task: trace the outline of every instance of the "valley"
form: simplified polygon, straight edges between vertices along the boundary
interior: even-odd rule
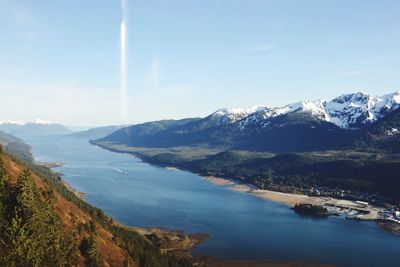
[[[0,238],[0,265],[5,266],[155,266],[192,266],[192,259],[191,250],[196,245],[207,239],[207,235],[188,235],[182,232],[158,229],[127,227],[116,222],[101,210],[88,204],[82,200],[82,193],[78,192],[45,165],[36,165],[31,159],[32,155],[28,158],[18,156],[28,155],[29,151],[17,151],[22,154],[11,154],[7,151],[16,151],[6,146],[5,150],[0,145],[0,227],[2,231]],[[0,140],[5,145],[10,138],[2,136]],[[51,168],[61,167],[63,164],[49,164]],[[31,148],[27,146],[22,146],[22,141],[18,139],[19,147]]]
[[[192,171],[204,176],[213,176],[229,178],[233,178],[250,183],[261,189],[267,189],[286,192],[346,198],[373,201],[380,203],[387,202],[397,203],[398,198],[397,191],[391,191],[393,183],[398,183],[394,172],[385,173],[385,168],[397,168],[399,163],[397,154],[390,154],[352,151],[335,151],[276,154],[269,152],[234,151],[224,151],[217,149],[180,147],[174,148],[151,148],[129,147],[124,145],[101,142],[93,142],[95,144],[112,151],[133,154],[148,162],[165,166],[172,166]],[[374,181],[379,177],[379,182]],[[375,195],[379,191],[381,195]]]
[[[63,129],[62,125],[41,122],[18,124],[14,133],[20,138],[5,133],[0,135],[2,144],[8,152],[17,154],[33,168],[51,176],[46,181],[92,214],[102,222],[106,222],[113,236],[122,231],[122,236],[136,234],[164,256],[156,256],[151,266],[166,266],[164,260],[169,262],[167,266],[192,264],[212,266],[285,264],[304,265],[377,266],[370,249],[360,246],[354,251],[358,244],[367,242],[380,247],[379,253],[385,256],[385,266],[397,266],[397,246],[399,230],[399,196],[400,181],[397,176],[400,170],[397,129],[400,125],[397,92],[381,98],[374,98],[361,94],[350,94],[339,97],[330,102],[307,101],[273,109],[258,107],[243,109],[222,109],[206,117],[157,121],[128,126],[99,127],[72,134],[68,131],[55,133],[54,129]],[[128,256],[133,263],[143,261],[137,266],[146,266],[149,256],[137,254],[142,244],[138,241],[134,256]],[[350,261],[333,257],[331,253],[341,253],[344,249],[352,252]],[[297,243],[305,237],[310,242],[299,250]],[[325,246],[330,253],[314,253],[315,248]],[[11,122],[2,123],[3,129],[14,129]],[[321,237],[330,237],[330,245],[322,241]],[[87,257],[82,251],[81,262],[88,261]],[[343,111],[340,116],[337,106],[338,102]],[[104,249],[102,253],[115,254]],[[366,108],[356,108],[365,104]]]
[[[372,185],[369,194],[366,186],[364,192],[356,190],[356,185],[347,182],[346,186],[335,185],[335,187],[323,183],[323,181],[315,182],[315,180],[307,181],[309,173],[304,173],[296,177],[292,174],[286,174],[284,182],[272,174],[273,169],[264,172],[256,171],[263,168],[259,161],[270,160],[278,156],[271,153],[252,153],[248,151],[240,151],[220,152],[199,148],[199,154],[196,148],[148,149],[100,143],[96,145],[115,152],[134,154],[147,162],[169,168],[173,167],[194,172],[204,176],[206,180],[219,185],[226,186],[231,190],[249,193],[268,200],[278,201],[292,207],[296,204],[304,203],[330,207],[330,213],[335,215],[341,213],[349,215],[357,214],[357,210],[362,210],[370,215],[361,214],[352,218],[361,220],[386,221],[387,224],[399,224],[400,220],[396,218],[396,209],[400,209],[399,203],[396,198],[376,194],[376,185]],[[333,158],[337,162],[348,160],[360,162],[360,160],[377,158],[381,161],[385,160],[395,164],[400,164],[396,161],[397,155],[381,155],[351,151],[345,153],[337,151],[326,151],[328,152],[304,153],[304,156],[324,158],[323,162],[331,162]],[[293,157],[291,160],[285,159],[288,170],[292,168],[304,168],[310,164],[306,161],[301,163],[300,167],[293,163]],[[366,207],[356,202],[360,201],[370,203],[375,206]],[[295,179],[301,179],[297,184]],[[279,164],[280,169],[284,164]],[[319,174],[321,181],[323,176]],[[287,155],[292,157],[297,155]],[[315,169],[315,165],[310,168]]]
[[[169,229],[180,229],[190,234],[199,232],[208,233],[211,238],[194,248],[194,256],[199,257],[206,256],[218,259],[209,261],[223,267],[221,260],[227,260],[238,265],[254,260],[255,267],[262,262],[268,267],[268,261],[277,263],[296,262],[300,267],[309,264],[351,266],[373,266],[377,263],[368,254],[372,252],[361,247],[352,252],[351,257],[358,264],[352,265],[324,253],[315,254],[312,250],[324,244],[333,254],[347,249],[353,250],[354,246],[360,242],[379,244],[379,253],[386,256],[385,265],[396,266],[396,244],[398,236],[382,231],[372,222],[359,222],[334,217],[316,221],[310,218],[304,218],[297,215],[285,205],[267,201],[251,194],[231,190],[219,185],[213,185],[200,176],[181,170],[171,170],[150,165],[125,153],[113,153],[87,143],[87,140],[71,137],[36,138],[28,140],[38,161],[61,161],[67,164],[54,169],[64,174],[63,178],[76,189],[87,193],[85,199],[125,225],[132,225],[136,227],[161,227]],[[310,242],[299,251],[298,240],[307,237]],[[331,244],[322,243],[321,236],[330,236]],[[319,230],[319,235],[314,237],[315,228]],[[120,173],[116,169],[124,171],[127,175]],[[332,239],[332,234],[336,233],[337,238]]]
[[[238,179],[251,184],[261,189],[364,201],[380,205],[388,204],[398,208],[400,197],[399,193],[400,181],[396,175],[400,169],[399,151],[397,147],[400,140],[395,130],[400,126],[400,92],[375,97],[362,93],[345,94],[328,101],[305,101],[274,108],[259,106],[247,108],[221,109],[203,118],[149,122],[137,125],[128,126],[97,140],[90,142],[112,151],[131,153],[150,163],[181,168],[203,175]]]
[[[400,26],[400,1],[350,0],[346,1],[216,0],[89,1],[73,0],[0,0],[0,267],[400,267],[400,261]]]

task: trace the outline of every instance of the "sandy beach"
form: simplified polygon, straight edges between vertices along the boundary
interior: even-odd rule
[[[299,194],[276,192],[278,191],[262,190],[255,187],[255,186],[230,179],[215,177],[204,177],[204,179],[214,184],[226,187],[228,189],[251,194],[266,200],[277,202],[288,206],[289,207],[293,207],[297,204],[310,204],[323,206],[326,205],[341,207],[345,209],[364,210],[368,214],[359,215],[357,219],[367,221],[375,221],[380,219],[379,213],[385,209],[370,204],[368,207],[360,207],[360,204],[355,201],[325,197],[315,197]]]
[[[164,168],[167,170],[170,171],[178,171],[179,169],[175,167],[169,166]]]
[[[62,162],[36,162],[37,166],[38,165],[44,166],[51,169],[54,168],[61,167],[65,164]]]
[[[303,203],[317,204],[321,205],[332,199],[325,197],[310,197],[305,195],[299,194],[284,193],[280,192],[267,190],[263,190],[259,189],[253,185],[240,183],[230,179],[208,176],[209,177],[204,177],[204,179],[214,184],[224,186],[231,190],[252,194],[256,196],[264,199],[281,203],[291,207],[296,204]]]

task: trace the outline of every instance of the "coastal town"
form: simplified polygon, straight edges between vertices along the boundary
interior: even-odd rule
[[[391,222],[400,224],[400,211],[393,208],[389,209],[371,205],[367,202],[363,201],[357,201],[341,200],[331,199],[321,206],[327,209],[330,215],[342,217],[346,219],[353,219],[362,221],[373,220],[375,221],[379,220]]]
[[[323,207],[327,211],[326,215],[347,219],[363,221],[371,221],[384,222],[396,225],[400,225],[400,203],[395,203],[389,204],[391,200],[376,194],[347,190],[336,190],[323,187],[312,187],[308,189],[304,189],[299,193],[277,191],[274,186],[274,190],[266,189],[265,184],[261,190],[258,186],[240,182],[236,179],[232,179],[209,176],[204,178],[215,184],[226,186],[232,190],[253,194],[259,197],[284,204],[292,208],[299,204],[303,204]]]
[[[320,187],[316,188],[313,187],[305,193],[311,196],[323,196],[331,198],[323,205],[332,215],[343,216],[347,219],[366,220],[379,220],[388,221],[400,224],[400,203],[392,204],[388,204],[390,199],[374,194],[348,190],[334,190]]]

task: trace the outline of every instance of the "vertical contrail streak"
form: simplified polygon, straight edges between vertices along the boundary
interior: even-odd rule
[[[127,122],[127,110],[128,106],[127,99],[128,99],[127,92],[127,67],[126,60],[127,52],[126,54],[127,46],[127,35],[126,14],[127,0],[121,0],[122,17],[120,29],[120,66],[121,100],[121,114],[122,122],[125,123]]]

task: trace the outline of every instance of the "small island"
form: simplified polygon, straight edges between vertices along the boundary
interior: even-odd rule
[[[320,217],[318,218],[324,217],[328,217],[330,214],[328,210],[324,207],[319,205],[307,204],[296,204],[292,209],[297,213],[303,215],[314,217]]]

